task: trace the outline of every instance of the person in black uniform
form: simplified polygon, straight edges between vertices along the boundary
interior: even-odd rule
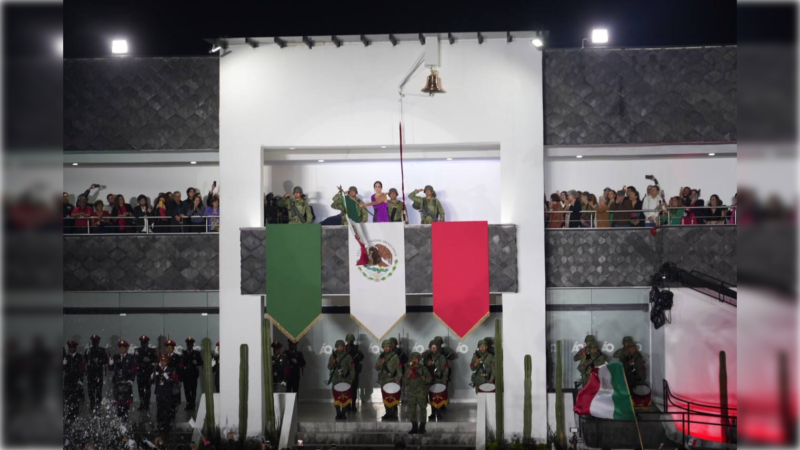
[[[118,342],[119,354],[115,354],[111,360],[109,369],[112,373],[112,379],[114,395],[114,402],[117,407],[117,416],[127,421],[129,408],[133,401],[133,383],[136,377],[138,366],[134,355],[128,353],[129,343],[123,339]]]
[[[356,405],[358,398],[360,373],[362,369],[362,362],[364,359],[364,355],[357,344],[355,344],[355,336],[352,334],[347,334],[345,339],[346,343],[345,350],[350,355],[353,360],[355,373],[354,377],[353,386],[354,397],[352,402],[349,406],[349,410],[354,412],[358,409]]]
[[[180,355],[174,352],[176,344],[176,342],[170,339],[165,342],[166,353],[168,360],[168,364],[176,374],[178,378],[178,382],[177,389],[172,390],[173,395],[172,408],[172,418],[174,419],[177,413],[181,400],[180,384],[182,379],[183,365],[182,359]]]
[[[135,350],[134,354],[137,364],[137,383],[140,402],[139,410],[148,410],[151,398],[151,375],[157,362],[158,356],[154,348],[149,347],[150,337],[143,335],[139,337],[140,347]]]
[[[214,375],[215,389],[215,393],[220,393],[220,365],[219,367],[220,359],[220,342],[216,342],[216,349],[215,353],[212,358],[212,370]]]
[[[289,362],[286,355],[282,353],[282,343],[276,341],[272,343],[273,355],[272,359],[273,377],[273,384],[274,392],[287,392],[287,385],[290,372]]]
[[[183,369],[182,380],[184,388],[184,392],[186,399],[186,405],[185,410],[194,410],[196,401],[196,394],[200,369],[203,365],[202,353],[194,349],[195,338],[189,337],[186,340],[186,349],[183,353]]]
[[[109,361],[109,355],[105,348],[99,347],[100,336],[94,334],[90,337],[91,347],[85,350],[84,359],[86,364],[87,384],[90,410],[96,413],[102,400],[103,383],[106,371]]]
[[[173,418],[174,402],[174,391],[180,392],[179,382],[177,373],[173,367],[169,365],[170,357],[166,354],[159,355],[159,364],[151,374],[152,383],[155,384],[155,389],[157,408],[157,428],[159,432],[164,433],[169,432],[171,428]]]
[[[63,376],[64,414],[64,426],[69,427],[75,419],[80,411],[84,396],[83,380],[86,369],[83,356],[77,352],[78,343],[71,339],[67,344],[69,351],[64,357],[63,364]]]
[[[408,365],[409,359],[406,353],[399,346],[399,342],[396,338],[392,337],[390,339],[391,345],[391,349],[398,355],[400,363],[403,368],[402,370],[404,373],[404,368]]]
[[[295,342],[289,341],[286,355],[288,359],[289,367],[288,388],[288,392],[299,393],[300,378],[306,365],[304,358],[303,353],[297,350],[297,343]]]

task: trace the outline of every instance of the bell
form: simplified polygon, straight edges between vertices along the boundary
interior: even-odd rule
[[[431,73],[427,77],[425,85],[421,90],[422,92],[427,93],[431,96],[438,93],[444,93],[446,92],[442,87],[440,78],[437,72],[434,68],[431,68]]]

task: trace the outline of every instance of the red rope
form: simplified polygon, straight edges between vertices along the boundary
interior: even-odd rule
[[[399,127],[399,145],[400,151],[401,173],[401,189],[402,193],[403,213],[405,215],[404,220],[407,220],[407,217],[405,199],[406,199],[404,187],[404,176],[403,153],[403,135],[402,122],[400,122]]]

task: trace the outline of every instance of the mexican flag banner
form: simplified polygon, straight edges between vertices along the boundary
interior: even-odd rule
[[[266,298],[268,317],[289,339],[296,342],[309,330],[321,315],[321,225],[317,224],[289,225],[283,224],[266,225]]]
[[[625,420],[635,420],[635,416],[631,397],[626,380],[623,365],[617,361],[592,369],[590,381],[577,395],[574,411],[581,415],[588,415],[599,418]]]
[[[349,235],[349,267],[350,313],[352,318],[379,342],[405,317],[406,308],[405,277],[405,258],[404,223],[356,223],[349,219],[351,231]]]

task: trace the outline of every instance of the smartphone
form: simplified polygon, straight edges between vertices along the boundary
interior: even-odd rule
[[[646,175],[645,178],[649,180],[653,180],[654,179],[654,175]]]
[[[218,182],[214,181],[212,186],[215,187],[216,187],[217,183]]]

